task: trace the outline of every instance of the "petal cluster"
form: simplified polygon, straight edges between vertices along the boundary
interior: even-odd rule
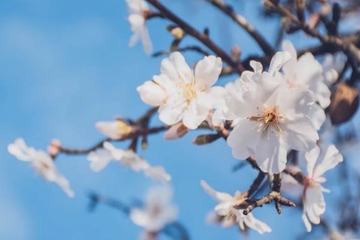
[[[279,75],[279,70],[292,56],[287,52],[277,52],[272,60],[268,72],[262,72],[262,67],[260,63],[256,62],[251,62],[254,72],[245,72],[237,82],[233,83],[236,87],[231,87],[226,98],[227,111],[226,114],[227,118],[233,120],[234,129],[230,134],[227,141],[235,158],[244,159],[250,156],[254,156],[258,165],[263,172],[279,173],[285,168],[286,162],[287,151],[291,149],[302,151],[306,151],[312,149],[315,145],[319,137],[315,127],[309,117],[312,106],[315,101],[312,92],[305,88],[290,88]]]
[[[114,161],[122,164],[128,167],[137,172],[142,171],[147,176],[155,180],[167,182],[171,180],[171,176],[167,173],[163,167],[159,166],[151,166],[148,162],[137,155],[134,151],[130,150],[124,150],[116,147],[108,142],[103,143],[103,149],[99,149],[88,154],[88,159],[91,163],[90,164],[90,168],[94,171],[98,172],[105,168],[111,161]]]
[[[23,139],[19,138],[13,143],[8,145],[8,151],[17,158],[22,161],[30,162],[33,168],[40,174],[48,181],[57,183],[69,197],[73,197],[74,193],[70,187],[69,181],[57,171],[56,167],[53,160],[46,152],[37,150],[31,147],[28,147]]]
[[[159,117],[161,121],[168,125],[172,125],[181,121],[188,129],[195,129],[205,120],[209,113],[214,107],[216,103],[216,96],[220,94],[224,91],[222,87],[213,87],[218,78],[222,68],[222,63],[220,58],[213,56],[209,56],[205,57],[197,63],[194,71],[189,67],[181,53],[175,52],[168,58],[163,60],[161,64],[161,74],[154,76],[152,81],[148,81],[137,88],[141,98],[144,102],[150,105],[159,107]]]

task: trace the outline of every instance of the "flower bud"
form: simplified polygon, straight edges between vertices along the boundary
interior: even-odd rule
[[[203,134],[205,135],[201,135],[197,136],[193,142],[193,144],[198,145],[203,145],[211,143],[220,138],[220,135],[218,134]]]

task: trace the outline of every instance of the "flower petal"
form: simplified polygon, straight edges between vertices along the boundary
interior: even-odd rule
[[[251,151],[250,149],[255,147],[258,143],[260,138],[260,135],[255,128],[255,124],[247,119],[241,119],[230,133],[227,139],[228,146],[229,145],[232,149],[232,153],[235,158],[240,159],[245,159],[251,155]]]
[[[137,91],[139,92],[141,100],[146,103],[152,106],[159,106],[165,102],[167,96],[165,91],[164,88],[157,84],[153,81],[146,81],[145,83],[137,87]]]
[[[195,71],[195,84],[201,89],[208,89],[217,81],[219,76],[222,69],[222,63],[221,58],[213,56],[206,56],[196,64]]]
[[[276,72],[279,72],[280,68],[288,61],[292,58],[291,57],[290,53],[286,52],[277,52],[273,57],[271,60],[268,72],[269,72],[270,75],[274,76]]]

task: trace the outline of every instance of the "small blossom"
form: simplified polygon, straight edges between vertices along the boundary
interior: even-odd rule
[[[217,96],[221,95],[225,90],[221,87],[212,87],[218,78],[222,68],[222,63],[220,58],[213,56],[208,56],[201,60],[197,63],[194,72],[187,64],[183,56],[178,52],[173,52],[169,58],[163,60],[161,64],[161,74],[153,77],[153,81],[148,81],[137,88],[141,98],[144,102],[153,106],[159,106],[159,117],[161,121],[168,125],[172,125],[181,121],[188,129],[196,129],[207,117],[211,109],[215,107]]]
[[[172,197],[172,191],[169,186],[164,185],[150,188],[148,192],[146,197],[145,208],[143,209],[135,208],[130,210],[130,217],[133,222],[137,225],[144,228],[147,232],[152,233],[157,233],[163,229],[166,225],[172,223],[177,219],[178,213],[177,207],[171,203]]]
[[[68,180],[61,175],[57,170],[53,160],[47,153],[43,151],[39,151],[27,146],[23,139],[19,138],[13,143],[8,145],[8,151],[18,159],[23,161],[30,162],[33,168],[40,174],[48,181],[57,183],[69,197],[73,197],[74,193],[71,189]]]
[[[323,109],[324,108],[328,107],[330,103],[330,97],[331,93],[324,81],[323,69],[322,65],[318,62],[310,52],[304,54],[297,59],[297,54],[296,50],[290,41],[283,41],[283,51],[287,51],[291,54],[291,58],[284,65],[282,69],[285,79],[290,87],[295,87],[302,86],[307,88],[314,93],[315,99]]]
[[[147,3],[143,0],[126,0],[127,6],[128,4],[129,14],[128,21],[130,22],[131,28],[134,34],[133,35],[130,40],[129,45],[131,47],[135,45],[141,38],[143,46],[145,52],[149,55],[152,51],[152,45],[147,28],[146,27],[146,20],[145,15],[149,10]]]
[[[235,209],[233,206],[238,203],[246,199],[242,199],[240,192],[236,192],[234,197],[229,194],[222,192],[218,192],[211,188],[206,182],[202,180],[201,185],[206,192],[210,195],[215,198],[218,203],[215,208],[215,211],[218,215],[223,217],[222,224],[223,226],[228,227],[236,223],[238,224],[241,230],[245,230],[246,227],[251,228],[261,234],[268,232],[271,232],[271,228],[265,223],[260,221],[253,216],[252,213],[245,215],[242,213],[243,209]]]
[[[103,143],[104,149],[99,149],[88,154],[88,159],[91,163],[90,162],[90,167],[93,171],[97,172],[103,169],[112,161],[120,163],[130,168],[136,172],[143,171],[145,175],[155,180],[167,182],[171,180],[171,176],[167,173],[163,167],[159,166],[152,166],[146,161],[140,157],[132,150],[125,150],[117,148],[108,142]]]
[[[103,134],[112,139],[116,140],[120,139],[134,131],[134,128],[131,126],[125,121],[120,119],[116,119],[115,121],[101,121],[96,123],[96,128]]]
[[[290,57],[289,53],[285,52],[278,52],[273,58],[270,65],[269,72],[265,72],[261,73],[262,69],[261,63],[251,62],[255,72],[246,74],[242,77],[239,89],[233,88],[226,100],[227,106],[232,117],[234,128],[230,133],[227,142],[232,149],[233,157],[240,159],[245,159],[250,156],[254,156],[258,165],[263,172],[279,173],[284,169],[287,161],[287,151],[291,149],[302,151],[308,151],[314,147],[319,136],[313,124],[308,117],[314,99],[311,93],[307,90],[303,88],[289,88],[280,78],[276,76],[280,68]]]
[[[314,103],[312,106],[309,116],[315,126],[318,131],[324,122],[326,117],[323,109],[329,106],[331,93],[328,87],[325,82],[325,74],[327,74],[329,70],[324,71],[322,66],[314,57],[310,52],[306,53],[298,58],[296,50],[290,41],[283,41],[283,50],[289,52],[291,55],[291,59],[285,63],[282,68],[282,72],[284,79],[291,88],[298,87],[302,87],[310,90],[314,94],[315,100],[318,104]]]
[[[329,145],[325,144],[319,147],[317,146],[313,149],[306,153],[305,157],[307,161],[308,180],[305,184],[303,194],[303,202],[304,204],[302,218],[306,227],[307,231],[310,232],[312,228],[310,223],[316,224],[320,224],[320,216],[325,212],[326,206],[323,194],[323,192],[330,192],[329,190],[322,187],[322,184],[327,180],[322,176],[325,172],[335,167],[338,163],[343,161],[343,158],[336,147],[333,144]]]

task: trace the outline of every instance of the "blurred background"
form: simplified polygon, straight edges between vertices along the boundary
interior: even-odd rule
[[[7,152],[7,145],[22,136],[29,146],[44,150],[53,138],[59,139],[65,147],[86,148],[96,143],[104,137],[94,128],[96,121],[111,120],[119,116],[137,118],[149,108],[139,98],[136,87],[159,73],[161,57],[155,58],[145,55],[140,43],[130,50],[128,43],[131,33],[127,17],[127,7],[124,0],[79,0],[75,1],[65,0],[52,1],[42,0],[12,0],[2,2],[0,8],[0,107],[2,114],[0,121],[0,240],[57,240],[102,239],[106,240],[125,239],[137,239],[142,229],[134,225],[126,215],[108,207],[100,205],[92,214],[87,209],[89,192],[93,191],[129,204],[137,199],[142,200],[149,186],[156,184],[151,180],[122,166],[113,163],[99,173],[91,172],[86,156],[61,156],[55,160],[58,169],[69,181],[76,195],[72,200],[55,184],[46,182],[26,163],[19,161]],[[232,157],[230,149],[223,140],[207,146],[195,146],[190,142],[202,131],[195,131],[176,141],[164,141],[162,134],[150,137],[148,150],[138,152],[153,165],[163,165],[172,176],[172,185],[175,193],[174,201],[180,208],[179,220],[188,230],[193,239],[238,239],[242,237],[236,228],[226,229],[206,224],[205,215],[215,207],[215,201],[203,191],[199,183],[202,178],[217,190],[233,194],[236,190],[245,191],[258,173],[248,166],[233,174],[232,167],[240,161]],[[180,1],[162,0],[164,4],[199,29],[210,28],[210,36],[227,52],[234,45],[240,45],[244,55],[260,53],[260,49],[245,32],[211,6],[200,0],[184,0]],[[284,208],[280,217],[271,205],[254,211],[254,216],[269,224],[273,232],[263,237],[267,239],[292,239],[306,233],[301,218],[301,209]],[[272,43],[276,42],[278,21],[266,21],[260,11],[261,1],[234,1],[229,1],[239,13],[245,16]],[[170,23],[161,19],[153,19],[147,24],[155,51],[168,49],[173,37],[164,29]],[[289,38],[294,41],[299,35],[307,41],[295,41],[295,46],[303,46],[316,42],[300,33]],[[203,56],[188,52],[185,57],[190,65]],[[347,29],[354,29],[360,25],[353,19],[347,23]],[[249,230],[248,239],[259,239],[260,234]],[[236,77],[232,76],[219,81],[220,86]],[[326,183],[326,187],[331,189],[331,184],[337,184],[335,177],[333,182]],[[335,209],[328,207],[326,214],[334,214]],[[189,38],[184,43],[195,42]],[[155,116],[153,123],[160,123]],[[117,145],[127,147],[128,143]],[[332,197],[327,193],[326,200]]]

